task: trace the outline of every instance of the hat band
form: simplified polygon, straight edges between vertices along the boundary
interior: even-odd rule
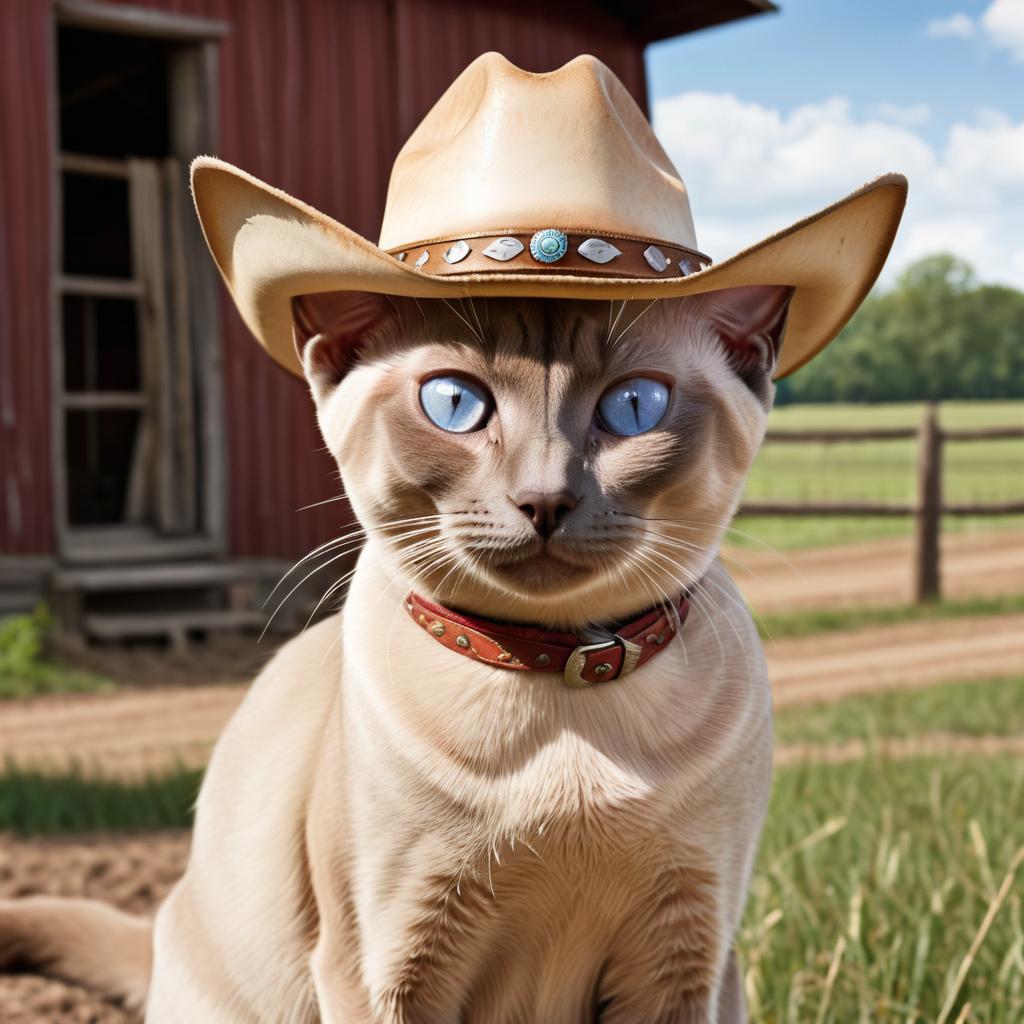
[[[487,273],[563,273],[581,276],[655,279],[688,276],[706,269],[713,263],[708,256],[692,248],[659,240],[608,233],[545,228],[538,230],[503,233],[488,233],[433,240],[385,250],[401,262],[433,276],[450,276]]]

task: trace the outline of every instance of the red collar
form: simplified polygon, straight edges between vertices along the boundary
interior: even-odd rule
[[[661,651],[674,636],[689,613],[689,599],[684,593],[674,609],[678,617],[660,606],[612,630],[591,630],[579,635],[544,630],[540,628],[516,626],[465,616],[410,593],[405,602],[406,609],[415,621],[441,645],[454,652],[502,668],[526,671],[563,672],[566,684],[575,687],[585,687],[594,683],[620,678]]]

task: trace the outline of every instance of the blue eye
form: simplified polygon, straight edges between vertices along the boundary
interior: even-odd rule
[[[611,386],[602,396],[598,404],[598,415],[601,425],[607,432],[622,436],[632,436],[645,433],[656,427],[663,417],[667,407],[669,395],[669,387],[660,381],[646,378],[632,378]]]
[[[479,385],[464,378],[452,376],[439,376],[426,381],[420,388],[420,401],[424,412],[435,425],[448,432],[467,433],[479,429],[487,420],[492,404],[491,396]]]

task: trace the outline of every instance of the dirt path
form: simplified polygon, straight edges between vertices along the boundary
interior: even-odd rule
[[[837,744],[796,744],[775,749],[775,762],[776,766],[786,766],[808,761],[816,763],[833,764],[847,763],[864,759],[870,752],[888,760],[902,760],[925,756],[964,756],[969,755],[992,756],[1008,754],[1018,757],[1024,756],[1024,736],[962,735],[944,732],[926,732],[914,736],[886,738],[873,743],[870,747],[862,740],[852,740]]]
[[[80,695],[0,704],[0,756],[62,770],[75,763],[126,778],[181,765],[203,766],[218,735],[245,692],[244,682],[271,653],[248,638],[172,656],[148,650],[101,649],[90,652],[85,666],[139,687],[108,695]],[[1002,677],[1024,673],[1024,614],[922,622],[769,642],[766,649],[777,706],[839,699],[848,695],[892,688],[924,687],[945,681]],[[909,586],[910,543],[898,539],[791,554],[792,567],[772,553],[744,552],[739,555],[749,568],[735,572],[750,600],[763,612],[805,607],[906,601]],[[1012,533],[947,536],[944,542],[946,589],[950,595],[1024,593],[1024,530]]]
[[[165,771],[176,766],[198,768],[206,765],[212,746],[248,688],[245,684],[134,689],[110,694],[47,697],[0,704],[0,752],[20,765],[38,765],[57,772],[79,764],[85,772],[99,768],[106,774],[128,779],[145,773]]]
[[[44,765],[55,771],[76,764],[128,779],[147,771],[163,771],[180,764],[190,767],[204,766],[215,740],[246,691],[243,684],[167,687],[109,694],[46,698],[0,705],[0,751],[18,763]],[[1024,614],[921,622],[842,633],[776,641],[766,647],[777,707],[836,700],[850,695],[894,688],[919,688],[945,681],[1003,677],[1024,673]]]
[[[856,693],[878,692],[882,690],[921,688],[943,682],[1007,677],[1024,674],[1024,614],[925,621],[768,642],[766,652],[777,707],[838,700]]]
[[[750,603],[762,614],[818,607],[841,607],[906,603],[912,599],[912,539],[895,538],[868,543],[783,553],[755,550],[730,550],[726,563]],[[982,597],[1024,593],[1024,530],[993,533],[946,534],[942,541],[943,593],[950,598]]]

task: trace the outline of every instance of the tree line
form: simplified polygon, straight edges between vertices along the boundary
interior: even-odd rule
[[[993,399],[1024,398],[1024,293],[1009,287],[979,284],[971,265],[951,255],[941,254],[924,258],[906,269],[890,289],[870,295],[837,339],[813,361],[779,384],[776,404],[804,402],[876,402],[954,399]]]

